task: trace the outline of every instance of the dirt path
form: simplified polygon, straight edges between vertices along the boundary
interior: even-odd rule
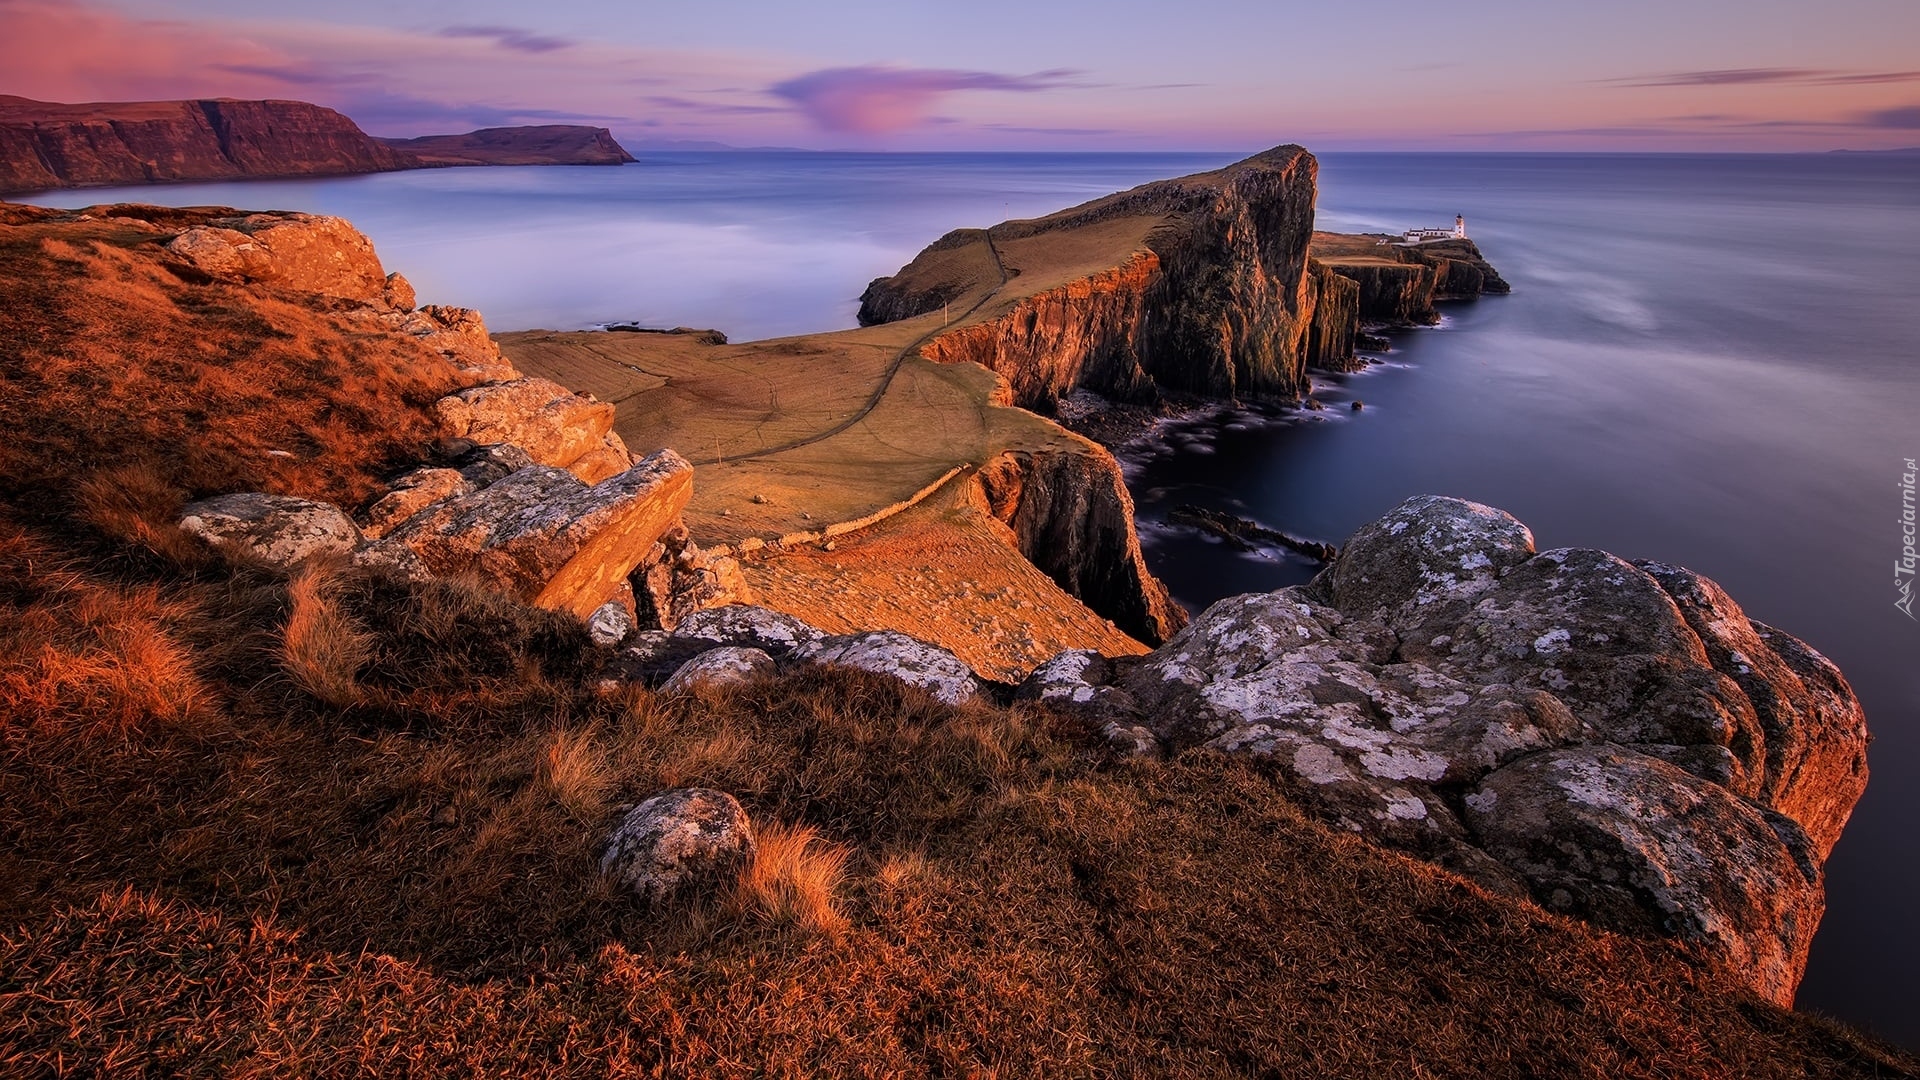
[[[847,431],[865,419],[878,405],[884,397],[905,360],[930,339],[949,328],[950,323],[929,330],[901,348],[888,365],[875,388],[863,405],[843,421],[814,435],[750,452],[692,460],[695,467],[765,457],[793,450],[826,440]],[[999,281],[964,311],[960,317],[963,322],[996,295],[1010,279],[989,227],[983,233]]]

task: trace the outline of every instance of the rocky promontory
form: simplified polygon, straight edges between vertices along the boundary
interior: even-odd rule
[[[214,99],[177,101],[64,104],[0,95],[0,193],[78,187],[190,181],[345,175],[428,167],[469,165],[616,164],[633,161],[605,129],[563,125],[485,129],[464,135],[431,136],[410,140],[375,140],[338,111],[299,101]]]
[[[1505,284],[1464,240],[1446,247],[1395,249],[1377,258],[1403,268],[1405,300],[1340,263],[1324,263],[1313,226],[1318,162],[1301,146],[1281,146],[1214,172],[1151,183],[1044,217],[952,232],[928,247],[899,273],[870,283],[863,296],[858,318],[868,326],[937,313],[953,320],[921,346],[922,355],[942,362],[979,362],[1009,381],[1016,404],[1051,412],[1059,399],[1078,387],[1120,402],[1145,403],[1167,393],[1230,400],[1298,400],[1310,386],[1309,370],[1341,371],[1354,366],[1354,333],[1364,324],[1430,322],[1431,301],[1505,291]]]

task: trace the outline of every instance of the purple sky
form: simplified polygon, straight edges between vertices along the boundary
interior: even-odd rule
[[[552,0],[333,0],[325,5],[264,0],[0,0],[0,92],[63,102],[210,96],[299,98],[339,108],[378,135],[412,135],[510,123],[575,122],[608,126],[632,146],[668,140],[859,149],[1253,149],[1292,140],[1320,149],[1814,150],[1920,145],[1920,5],[1911,0],[1829,0],[1825,4],[1722,0],[1637,0],[1585,5],[1476,0],[1301,5],[1230,0],[978,1],[969,5],[873,0],[805,4],[786,0]]]

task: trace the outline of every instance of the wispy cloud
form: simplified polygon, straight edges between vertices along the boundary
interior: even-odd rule
[[[1687,71],[1603,79],[1598,82],[1625,88],[1779,84],[1831,86],[1861,85],[1920,81],[1920,71],[1855,72],[1826,69],[1767,67]]]
[[[861,66],[818,70],[774,84],[768,92],[795,103],[817,126],[830,131],[863,134],[881,134],[905,130],[922,123],[933,104],[946,94],[964,91],[995,91],[1031,93],[1076,85],[1078,71],[1059,69],[1027,75],[1008,75],[989,72],[945,69],[916,69],[882,66]]]
[[[536,54],[550,52],[573,47],[576,43],[566,39],[541,35],[518,28],[488,25],[450,26],[440,31],[438,36],[453,39],[478,39],[491,40],[500,47],[520,52]]]
[[[644,103],[660,108],[714,115],[766,115],[792,112],[791,107],[700,101],[673,95],[652,95],[643,99]]]
[[[1862,126],[1886,130],[1920,130],[1920,105],[1912,105],[1869,112],[1860,118]]]

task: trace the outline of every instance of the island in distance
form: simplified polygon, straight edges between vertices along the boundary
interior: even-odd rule
[[[412,139],[379,139],[365,133],[348,116],[321,106],[299,101],[222,99],[65,104],[0,94],[0,194],[60,188],[173,182],[344,175],[434,167],[493,165],[616,165],[634,161],[606,128],[568,125],[490,128],[461,135],[433,135]]]

